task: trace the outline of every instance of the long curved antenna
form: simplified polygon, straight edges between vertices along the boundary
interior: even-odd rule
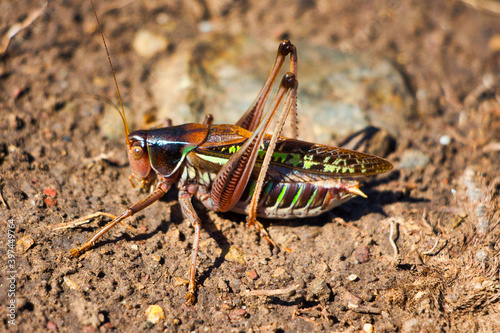
[[[126,142],[128,146],[128,139],[129,131],[127,123],[125,114],[122,100],[114,70],[111,59],[106,42],[104,37],[103,30],[98,17],[93,0],[90,0],[95,17],[101,33],[101,35],[106,52],[109,63],[112,73],[117,92],[119,100],[121,110],[122,111],[118,110],[123,121],[126,134]]]

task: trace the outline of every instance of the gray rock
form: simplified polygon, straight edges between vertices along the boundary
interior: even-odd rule
[[[299,66],[298,70],[299,88],[298,102],[299,124],[299,137],[304,140],[333,144],[333,140],[337,140],[371,125],[383,128],[395,137],[403,129],[407,120],[412,117],[414,110],[414,100],[404,83],[403,77],[389,61],[369,54],[347,54],[331,48],[297,43]],[[275,56],[278,45],[277,41],[263,43],[246,37],[236,37],[208,34],[205,40],[190,44],[180,45],[172,56],[159,61],[153,70],[154,76],[153,95],[159,111],[157,119],[172,118],[175,124],[202,121],[206,113],[214,114],[215,123],[234,124],[255,99],[267,75]],[[287,61],[282,72],[288,71]],[[271,92],[270,99],[275,95]]]

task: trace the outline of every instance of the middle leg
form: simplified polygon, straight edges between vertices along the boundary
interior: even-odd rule
[[[192,252],[189,277],[188,292],[186,296],[186,303],[191,304],[195,303],[196,299],[195,292],[196,294],[196,262],[199,249],[199,244],[201,228],[201,221],[196,212],[191,202],[192,194],[183,190],[179,190],[179,200],[183,214],[191,223],[195,230]]]

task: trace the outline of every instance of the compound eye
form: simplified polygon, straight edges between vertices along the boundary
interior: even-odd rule
[[[131,152],[132,156],[135,160],[139,160],[142,157],[143,153],[143,149],[139,146],[135,146],[133,147]]]

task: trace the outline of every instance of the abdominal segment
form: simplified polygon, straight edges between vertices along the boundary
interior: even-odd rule
[[[302,183],[277,183],[269,182],[264,185],[258,207],[257,214],[260,217],[280,219],[315,216],[329,210],[354,197],[355,195],[349,192],[349,188],[357,187],[358,182],[353,180],[346,181],[340,180],[330,180]],[[237,213],[248,214],[247,209],[252,197],[256,182],[250,181],[240,200],[232,210]]]

